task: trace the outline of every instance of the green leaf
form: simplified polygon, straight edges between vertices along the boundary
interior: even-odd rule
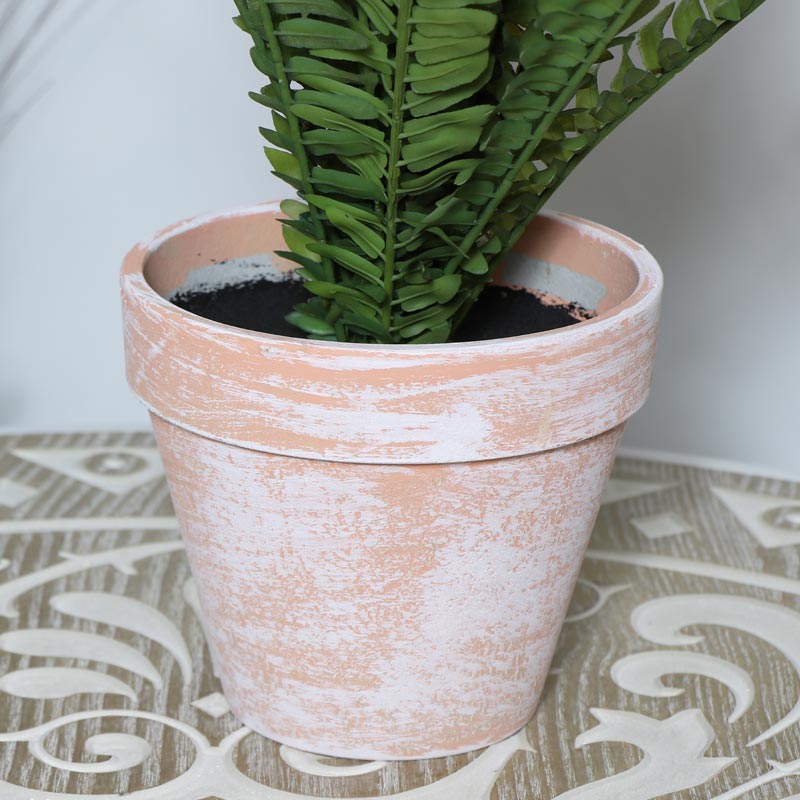
[[[336,209],[351,216],[356,219],[379,227],[383,225],[381,219],[373,212],[366,208],[336,200],[325,196],[313,194],[306,195],[307,202],[326,212],[332,208]]]
[[[310,249],[318,244],[309,236],[299,231],[295,228],[284,225],[283,232],[284,240],[290,249],[299,255],[314,261],[319,261],[319,255]]]
[[[410,22],[416,26],[417,32],[424,36],[436,38],[461,38],[492,33],[497,23],[497,16],[493,13],[479,9],[464,8],[454,15],[451,10],[446,8],[427,8],[417,7]]]
[[[635,24],[648,15],[660,5],[661,0],[641,0],[641,1],[627,21],[627,28]]]
[[[364,295],[356,295],[339,292],[336,296],[335,301],[338,307],[351,311],[368,318],[373,319],[380,328],[382,332],[385,332],[381,321],[381,309],[380,305],[374,302],[368,297]]]
[[[366,43],[365,48],[349,49],[335,46],[325,47],[314,46],[310,49],[309,54],[315,58],[337,61],[352,61],[362,65],[377,73],[387,75],[392,73],[392,68],[386,44],[376,37],[367,25],[357,19],[353,19],[349,26],[354,33],[362,37]]]
[[[461,276],[457,274],[447,274],[435,279],[432,284],[434,295],[438,303],[448,303],[456,294],[461,286]]]
[[[352,73],[332,65],[326,61],[306,56],[295,55],[290,58],[286,70],[291,76],[302,83],[300,76],[304,76],[307,80],[310,75],[324,76],[344,83],[359,84],[363,82],[363,76],[357,73]]]
[[[373,27],[380,33],[387,37],[391,33],[396,24],[396,15],[388,5],[381,0],[360,0],[360,6],[364,11]]]
[[[681,44],[686,47],[695,22],[700,19],[706,20],[705,13],[699,0],[680,0],[676,6],[672,21],[673,31],[676,37]]]
[[[417,142],[403,146],[401,151],[403,160],[399,165],[408,167],[411,171],[416,173],[426,171],[444,161],[455,157],[475,147],[480,136],[481,131],[479,127],[466,128],[461,131],[451,128],[445,128],[439,129]]]
[[[492,75],[492,61],[490,57],[486,68],[480,75],[471,82],[458,88],[431,94],[418,94],[412,91],[406,92],[406,103],[405,107],[415,118],[439,112],[457,105],[463,101],[475,96],[488,82]]]
[[[431,65],[457,58],[477,54],[486,50],[489,44],[488,36],[472,36],[459,39],[426,36],[416,33],[412,35],[410,51],[416,56],[417,62],[422,65]]]
[[[359,176],[377,186],[383,186],[386,180],[387,174],[386,172],[387,160],[386,154],[381,153],[375,154],[368,154],[353,156],[341,156],[340,159],[343,165],[350,169]]]
[[[265,0],[277,14],[284,15],[305,14],[346,20],[352,16],[350,12],[335,0]]]
[[[586,59],[587,55],[587,47],[579,41],[561,41],[555,43],[541,31],[534,27],[529,27],[522,37],[520,44],[519,62],[526,70],[538,66],[550,65],[565,68],[572,68]]]
[[[359,97],[303,89],[298,91],[295,96],[296,101],[301,104],[308,104],[320,108],[333,110],[347,118],[366,120],[378,119],[385,115],[385,109],[375,103],[366,101]]]
[[[253,47],[250,51],[251,60],[256,68],[262,73],[270,77],[274,76],[276,69],[274,62],[269,56],[263,47]]]
[[[277,34],[283,44],[290,47],[314,49],[319,48],[335,48],[341,50],[360,50],[369,46],[369,39],[351,27],[340,24],[304,17],[295,17],[283,20],[277,27]]]
[[[719,21],[739,22],[743,17],[743,10],[739,0],[707,0],[708,10],[712,17]]]
[[[286,214],[289,218],[297,220],[305,213],[308,212],[308,206],[304,203],[294,200],[288,199],[281,202],[280,207],[282,213]]]
[[[672,13],[676,3],[670,2],[640,29],[637,38],[637,43],[644,67],[651,72],[657,72],[661,66],[658,56],[658,50],[664,36],[664,28]]]
[[[312,279],[305,282],[305,287],[311,292],[316,295],[326,299],[335,299],[345,297],[350,297],[356,299],[363,305],[375,310],[380,310],[379,302],[381,302],[363,291],[346,286],[341,284]]]
[[[388,339],[387,332],[377,320],[364,314],[349,310],[342,315],[342,321],[348,326],[356,329],[366,334],[374,336],[380,341],[385,341]]]
[[[299,163],[293,155],[287,152],[270,148],[265,148],[266,154],[276,173],[296,178],[301,178],[301,173]]]
[[[299,118],[320,127],[337,130],[345,130],[355,132],[378,143],[383,144],[383,136],[380,130],[350,119],[330,109],[302,103],[296,103],[292,108],[292,113]]]
[[[322,264],[318,262],[292,251],[276,250],[275,254],[280,257],[301,265],[301,268],[295,270],[295,274],[309,280],[325,280],[326,278]],[[318,258],[315,253],[313,258]]]
[[[496,5],[497,0],[418,0],[419,7],[438,9],[444,8],[451,9],[460,9],[469,6],[488,5],[492,6]]]
[[[401,182],[401,190],[405,193],[415,193],[429,191],[444,182],[452,179],[452,175],[465,175],[465,180],[455,179],[454,183],[462,185],[480,162],[475,158],[451,161],[424,174],[416,176],[408,176]]]
[[[594,113],[601,122],[608,123],[626,114],[628,110],[628,103],[625,98],[621,93],[613,91],[603,91],[600,96],[600,100]]]
[[[444,343],[448,341],[450,337],[452,328],[450,322],[443,322],[420,335],[409,340],[408,344],[433,344]]]
[[[411,64],[408,71],[408,79],[414,92],[418,94],[428,94],[452,89],[469,83],[480,75],[487,68],[489,61],[489,56],[487,52],[480,53],[431,65],[424,65],[417,63]]]
[[[333,77],[325,75],[318,75],[313,74],[298,74],[295,79],[305,86],[309,86],[318,91],[337,97],[347,97],[369,106],[377,113],[373,116],[363,118],[375,119],[387,116],[387,103],[371,93]],[[294,98],[299,102],[306,102],[298,94]],[[334,109],[342,112],[342,107]]]
[[[359,133],[351,131],[345,131],[321,129],[312,129],[304,132],[302,140],[312,154],[322,156],[326,155],[353,156],[375,152],[381,150],[381,144],[372,139],[367,139]]]
[[[677,39],[671,38],[664,38],[659,46],[658,53],[658,59],[661,66],[665,71],[672,70],[684,61],[689,58],[689,53],[685,50]]]
[[[382,255],[385,244],[384,238],[379,234],[359,220],[349,214],[340,207],[335,205],[329,205],[325,212],[332,225],[351,238],[354,243],[369,257],[376,258]]]
[[[691,31],[687,39],[687,45],[692,48],[700,47],[712,39],[716,33],[717,27],[711,20],[705,19],[697,19],[694,23]]]
[[[291,137],[287,137],[278,133],[277,131],[262,127],[259,127],[259,131],[266,140],[277,148],[284,149],[290,148],[292,145]]]
[[[382,271],[379,266],[359,255],[345,248],[324,243],[313,243],[308,246],[317,255],[329,258],[349,271],[381,286]]]
[[[637,69],[634,63],[630,57],[629,52],[634,40],[633,36],[625,38],[622,42],[622,50],[619,59],[618,69],[610,85],[613,92],[617,93],[621,92],[625,82],[625,77],[628,72]]]
[[[292,311],[285,317],[287,321],[304,331],[308,333],[323,335],[332,334],[335,332],[333,326],[324,320],[313,316],[296,311]]]
[[[404,131],[400,138],[412,141],[422,141],[427,134],[442,128],[451,128],[455,130],[462,130],[465,125],[471,128],[482,128],[493,110],[493,106],[484,104],[409,120],[404,127]]]
[[[312,181],[317,188],[326,190],[360,199],[370,199],[378,201],[385,199],[385,194],[381,186],[358,175],[342,171],[318,167],[313,167],[311,175]]]
[[[399,316],[392,326],[403,339],[410,339],[418,336],[425,331],[431,330],[448,321],[458,309],[457,301],[453,301],[443,306],[434,306],[404,317]]]
[[[464,264],[463,269],[465,272],[476,275],[485,275],[489,270],[489,264],[482,252],[476,251]]]

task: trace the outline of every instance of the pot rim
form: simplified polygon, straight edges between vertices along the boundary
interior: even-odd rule
[[[615,248],[627,256],[637,273],[637,284],[628,297],[596,316],[564,327],[509,337],[431,344],[401,344],[357,343],[308,339],[301,336],[288,336],[256,331],[215,321],[194,313],[175,305],[155,290],[145,276],[145,270],[148,260],[158,249],[172,238],[218,220],[237,217],[253,216],[272,211],[280,212],[280,201],[267,201],[219,211],[213,211],[193,216],[172,224],[141,240],[128,252],[122,265],[121,276],[140,274],[154,304],[167,306],[212,331],[219,330],[228,335],[236,335],[275,344],[283,342],[340,353],[384,352],[388,355],[411,354],[419,355],[427,353],[438,354],[456,351],[495,349],[505,343],[523,343],[532,339],[559,338],[579,336],[590,326],[599,330],[614,324],[614,318],[627,308],[633,310],[648,303],[654,292],[659,295],[663,287],[663,275],[657,261],[644,246],[627,236],[613,229],[568,213],[548,210],[540,212],[538,216],[562,223],[585,235],[590,235],[600,243]]]
[[[280,249],[249,226],[278,223],[279,206],[273,202],[203,215],[169,226],[133,248],[123,263],[121,280],[128,382],[153,414],[202,436],[277,455],[366,464],[418,464],[468,462],[533,454],[585,440],[620,425],[644,403],[650,386],[662,284],[661,270],[645,248],[615,231],[566,214],[547,212],[531,237],[525,236],[514,250],[521,253],[537,252],[567,266],[598,258],[608,294],[598,316],[563,328],[496,339],[423,345],[332,342],[257,332],[212,321],[175,306],[151,286],[144,274],[151,256],[167,244],[152,269],[160,271],[162,259],[182,269],[239,255]]]

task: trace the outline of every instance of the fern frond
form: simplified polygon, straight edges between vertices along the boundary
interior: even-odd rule
[[[362,342],[442,342],[449,337],[530,220],[579,161],[638,106],[764,0],[677,0],[659,9],[659,0],[236,0],[239,25],[253,37],[252,59],[270,82],[251,96],[271,111],[273,128],[261,128],[272,170],[296,190],[301,200],[285,203],[285,241],[312,296],[287,317],[311,337]],[[618,65],[608,88],[600,87],[605,62]]]
[[[534,136],[525,149],[526,161],[514,175],[512,182],[490,213],[493,221],[486,221],[502,244],[486,278],[514,245],[531,221],[577,165],[622,122],[740,21],[757,9],[766,0],[708,0],[709,11],[697,0],[681,0],[659,7],[659,0],[640,0],[630,16],[619,25],[602,53],[585,69],[571,98],[549,117],[547,127],[542,136]],[[606,60],[617,68],[608,88],[601,89],[599,69]],[[471,306],[469,301],[459,310],[455,324],[463,318]],[[638,53],[639,67],[632,57],[634,46]],[[535,24],[548,25],[547,20],[539,16]],[[480,224],[473,235],[484,233]],[[671,26],[673,37],[667,36]],[[476,287],[475,298],[481,287]]]
[[[479,139],[493,106],[474,101],[493,74],[495,59],[492,46],[498,23],[496,2],[451,0],[447,3],[374,0],[312,0],[237,0],[239,25],[254,37],[253,62],[271,80],[253,98],[273,111],[274,131],[263,130],[269,144],[266,152],[275,173],[295,188],[306,209],[294,205],[285,229],[287,243],[313,296],[289,317],[311,336],[359,341],[443,341],[450,335],[450,312],[445,309],[460,287],[457,276],[441,281],[444,262],[459,253],[458,237],[476,220],[477,211],[455,195],[479,161]]]
[[[549,142],[557,142],[568,132],[580,140],[580,146],[567,151],[556,145],[541,148],[532,159],[546,165],[541,170],[529,165],[529,173],[517,181],[511,196],[526,199],[519,204],[522,210],[508,236],[508,247],[513,246],[533,218],[585,157],[645,102],[740,22],[756,10],[766,0],[732,0],[707,4],[715,12],[709,15],[698,0],[679,0],[678,4],[670,3],[638,30],[627,35],[614,44],[620,55],[617,70],[608,90],[600,90],[596,74],[589,74],[583,91],[578,93],[574,109],[562,111],[550,133]],[[629,54],[635,42],[640,53],[642,68],[636,66]],[[671,25],[673,37],[665,35]]]

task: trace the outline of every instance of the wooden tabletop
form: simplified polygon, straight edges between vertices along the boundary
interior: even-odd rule
[[[800,483],[718,468],[627,457],[618,459],[539,710],[528,728],[501,744],[462,756],[425,761],[378,763],[325,759],[276,744],[242,727],[226,708],[205,643],[194,592],[156,450],[149,434],[94,433],[0,437],[0,800],[24,800],[124,796],[138,800],[297,800],[396,796],[406,800],[708,800],[800,798]]]

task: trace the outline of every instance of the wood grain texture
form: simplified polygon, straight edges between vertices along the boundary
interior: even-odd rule
[[[800,546],[765,547],[709,489],[718,486],[776,498],[776,508],[788,509],[774,530],[794,534],[792,508],[800,513],[800,483],[623,457],[616,463],[615,478],[667,486],[602,506],[591,542],[591,553],[646,554],[655,565],[662,556],[681,559],[708,573],[704,576],[592,557],[585,562],[570,614],[581,618],[565,626],[539,711],[526,730],[532,752],[514,750],[496,778],[479,768],[466,788],[442,793],[441,798],[468,798],[488,781],[485,794],[474,794],[476,800],[550,800],[566,793],[571,798],[660,797],[688,800],[743,796],[748,800],[776,800],[800,795],[800,734],[796,723],[755,747],[747,744],[790,712],[800,694],[800,679],[785,650],[792,647],[787,622],[778,627],[778,646],[728,625],[689,626],[686,631],[706,637],[696,644],[674,648],[648,642],[633,629],[630,615],[645,602],[684,594],[751,598],[800,614]],[[151,745],[151,754],[141,765],[107,774],[93,774],[50,766],[33,757],[26,743],[8,741],[10,735],[67,714],[102,709],[157,714],[190,725],[215,744],[241,727],[229,712],[216,720],[191,704],[219,690],[199,622],[183,595],[189,568],[180,549],[136,560],[136,574],[124,574],[131,564],[100,565],[74,571],[42,584],[34,583],[67,552],[79,557],[152,543],[176,543],[175,530],[116,530],[110,520],[105,530],[61,532],[56,519],[170,516],[172,512],[166,485],[160,477],[115,495],[12,454],[14,450],[94,448],[102,452],[153,445],[148,434],[87,433],[0,438],[0,478],[39,491],[18,505],[0,506],[0,598],[21,578],[34,575],[34,582],[12,601],[20,616],[0,619],[0,635],[17,630],[52,628],[97,633],[129,645],[151,661],[165,683],[160,691],[129,670],[92,661],[0,652],[0,679],[12,672],[37,667],[82,667],[111,675],[127,683],[138,694],[138,704],[119,696],[91,694],[37,701],[0,691],[0,797],[22,797],[3,787],[21,787],[31,797],[114,795],[153,790],[139,797],[168,798],[168,781],[188,772],[197,755],[187,735],[159,722],[128,717],[92,719],[64,726],[46,737],[43,746],[52,756],[76,763],[102,761],[83,752],[87,739],[100,733],[123,732],[138,735]],[[598,740],[576,749],[575,739],[598,724],[590,709],[633,712],[663,722],[685,710],[700,709],[715,737],[701,755],[736,759],[709,780],[679,791],[664,791],[661,777],[646,789],[624,794],[624,784],[596,783],[635,767],[642,759],[642,750],[625,741]],[[305,797],[354,798],[411,792],[423,785],[448,787],[440,781],[474,767],[487,750],[433,761],[395,762],[373,772],[350,777],[323,777],[296,770],[281,757],[278,744],[251,734],[236,746],[233,760],[240,771],[259,785]],[[611,678],[611,666],[622,657],[644,650],[703,652],[739,665],[751,675],[756,690],[752,705],[739,721],[727,723],[734,703],[730,691],[714,679],[682,674],[665,678],[665,684],[686,690],[680,697],[650,698],[621,689]],[[192,679],[186,684],[171,652],[144,635],[54,611],[50,599],[63,593],[88,591],[134,597],[159,610],[179,627],[192,656]],[[650,539],[631,520],[676,513],[691,531]],[[282,797],[243,783],[239,794],[184,793],[185,800]],[[14,534],[12,520],[53,519],[53,532]],[[758,586],[771,574],[797,583],[797,593]],[[592,586],[625,586],[597,609],[597,591]],[[719,579],[716,564],[742,569],[739,582]],[[767,780],[771,760],[787,764],[786,775]]]

